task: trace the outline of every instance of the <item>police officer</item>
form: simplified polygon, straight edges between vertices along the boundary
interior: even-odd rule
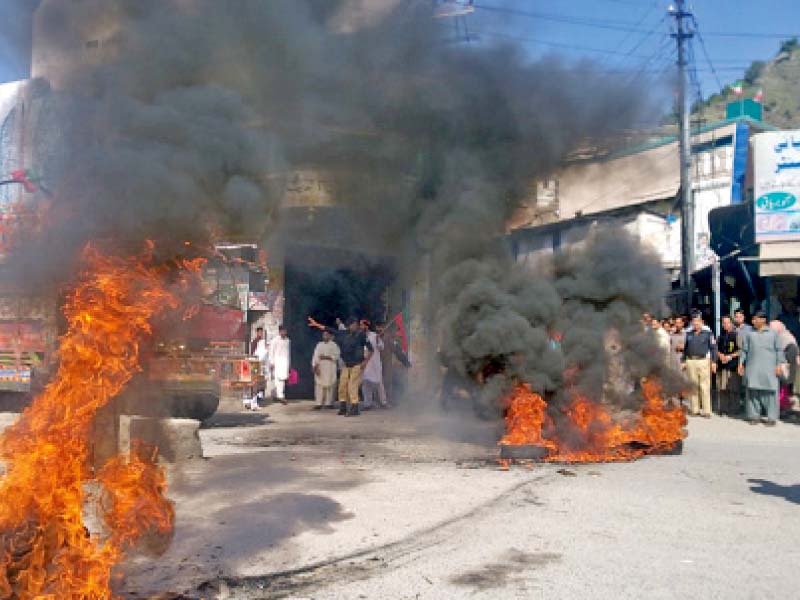
[[[690,411],[693,416],[700,415],[706,418],[711,418],[711,373],[716,373],[717,364],[717,353],[716,344],[713,334],[708,328],[704,328],[702,316],[699,311],[694,311],[691,316],[691,326],[686,335],[686,342],[684,347],[682,368],[686,371],[691,386],[690,391]]]

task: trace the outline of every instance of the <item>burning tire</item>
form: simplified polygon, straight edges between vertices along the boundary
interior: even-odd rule
[[[541,460],[547,457],[549,450],[545,446],[533,445],[510,445],[504,444],[500,446],[500,458],[504,460]]]
[[[682,455],[683,452],[684,440],[678,440],[671,448],[659,449],[655,449],[646,453],[649,455],[654,456],[663,456]]]

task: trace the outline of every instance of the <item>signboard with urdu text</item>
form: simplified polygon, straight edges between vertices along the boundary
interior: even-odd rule
[[[754,163],[755,230],[756,242],[761,243],[767,242],[800,240],[800,130],[761,133],[753,137]]]

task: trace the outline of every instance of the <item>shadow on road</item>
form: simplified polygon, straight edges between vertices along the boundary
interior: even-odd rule
[[[324,471],[301,468],[286,451],[240,455],[221,456],[208,460],[184,464],[184,471],[173,476],[171,496],[177,500],[176,525],[171,545],[161,557],[132,557],[121,567],[126,576],[122,584],[131,598],[149,597],[159,591],[188,589],[199,582],[248,569],[258,564],[265,554],[273,551],[286,552],[292,539],[308,531],[329,535],[335,532],[337,523],[353,518],[353,513],[328,494],[329,490],[346,490],[362,485],[368,480],[363,474],[347,469]]]
[[[781,497],[788,501],[796,504],[800,504],[800,484],[785,486],[767,480],[759,479],[748,479],[748,482],[752,484],[751,491],[760,494],[772,496]]]

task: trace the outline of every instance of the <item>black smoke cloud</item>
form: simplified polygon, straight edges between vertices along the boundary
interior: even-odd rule
[[[636,409],[642,399],[637,384],[642,377],[655,377],[663,384],[667,395],[675,395],[682,387],[682,379],[668,366],[666,354],[658,347],[654,333],[641,327],[642,312],[662,312],[668,281],[659,257],[638,238],[619,226],[599,226],[590,235],[586,245],[557,255],[554,261],[553,282],[563,301],[557,326],[563,333],[562,349],[566,365],[577,369],[570,389],[564,391],[565,395],[580,394],[597,399],[601,390],[604,401],[621,409]]]
[[[346,244],[401,257],[400,263],[409,273],[430,255],[433,307],[429,325],[448,366],[467,377],[489,362],[501,363],[504,379],[488,387],[499,390],[511,374],[523,376],[540,389],[558,388],[565,360],[588,364],[608,326],[626,331],[635,312],[656,298],[650,275],[623,300],[613,284],[616,273],[602,269],[606,255],[631,259],[640,253],[635,242],[595,241],[595,250],[557,260],[550,277],[533,277],[514,266],[497,240],[533,180],[554,171],[576,148],[606,148],[629,123],[639,122],[646,105],[633,82],[610,78],[590,63],[566,64],[553,56],[534,61],[513,44],[452,44],[451,23],[432,18],[430,1],[366,3],[359,24],[351,23],[353,0],[238,0],[97,0],[77,3],[44,2],[39,43],[83,42],[89,32],[100,31],[101,61],[83,61],[59,75],[60,83],[52,90],[39,83],[37,96],[42,127],[36,127],[43,169],[54,192],[49,228],[28,246],[47,245],[49,252],[27,252],[26,273],[71,273],[68,260],[90,238],[107,238],[134,243],[150,237],[169,253],[186,241],[201,242],[215,237],[277,235],[281,228],[278,207],[285,191],[285,175],[298,168],[324,172],[334,198],[348,210],[359,234]],[[564,330],[564,352],[552,352],[549,338],[555,327]],[[587,385],[598,382],[600,375],[587,368]]]
[[[444,263],[484,251],[473,242],[474,231],[462,240],[465,226],[487,238],[498,233],[533,177],[554,168],[578,143],[606,138],[638,116],[641,105],[631,86],[592,73],[591,66],[565,67],[553,58],[532,63],[518,46],[449,45],[450,23],[432,19],[430,2],[366,2],[366,15],[385,9],[358,27],[348,26],[352,0],[244,0],[230,4],[206,0],[95,0],[81,3],[43,2],[36,43],[55,51],[97,43],[59,71],[57,91],[40,93],[42,121],[36,144],[47,158],[40,166],[57,198],[48,243],[64,245],[61,257],[90,237],[201,240],[215,234],[259,235],[275,229],[274,217],[284,189],[282,176],[297,168],[310,168],[330,175],[336,198],[364,220],[364,236],[380,248],[440,249]]]
[[[600,400],[622,411],[637,410],[644,400],[638,382],[643,378],[657,377],[669,396],[682,389],[682,379],[667,365],[667,357],[658,346],[653,332],[642,328],[641,313],[662,307],[667,281],[658,256],[621,226],[598,225],[590,231],[584,243],[542,260],[533,267],[513,262],[509,254],[499,249],[492,259],[468,259],[446,270],[441,284],[439,312],[443,333],[440,355],[445,366],[458,373],[464,381],[483,380],[491,391],[479,394],[478,405],[484,411],[500,409],[495,400],[518,382],[528,382],[534,390],[546,395],[555,418],[559,407],[579,396]]]

